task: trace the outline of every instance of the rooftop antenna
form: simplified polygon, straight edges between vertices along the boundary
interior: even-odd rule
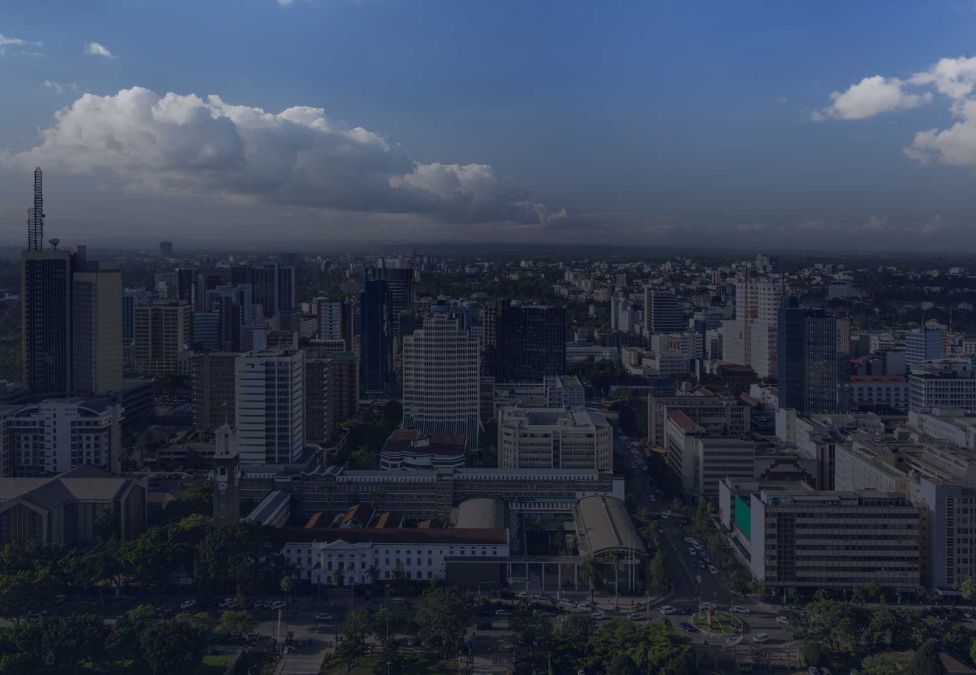
[[[43,247],[43,226],[44,222],[43,197],[43,178],[41,169],[37,167],[34,172],[34,201],[33,208],[28,210],[28,245],[27,247],[29,251],[40,251]]]
[[[48,241],[54,250],[58,250],[57,249],[60,243],[60,239],[56,238],[53,238]]]

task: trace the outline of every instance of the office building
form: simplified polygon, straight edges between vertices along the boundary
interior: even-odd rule
[[[410,313],[413,308],[415,300],[414,279],[414,273],[413,268],[384,266],[373,270],[374,278],[385,282],[388,296],[387,303],[388,318],[392,338],[398,346],[406,332],[401,330],[401,314]]]
[[[970,412],[976,411],[976,371],[970,359],[945,359],[917,364],[912,367],[908,375],[909,409],[916,411],[935,409],[957,409]]]
[[[380,469],[394,471],[407,470],[425,470],[442,471],[465,467],[467,454],[467,437],[463,434],[454,435],[442,434],[425,435],[417,429],[396,429],[386,440],[380,454]]]
[[[566,311],[564,307],[546,306],[528,306],[500,304],[498,310],[495,378],[499,381],[522,381],[541,380],[547,376],[566,374],[566,344],[567,334]]]
[[[722,478],[739,479],[751,479],[755,475],[756,444],[748,438],[722,435],[707,430],[678,408],[668,410],[666,428],[668,465],[680,481],[685,494],[715,502],[719,495],[718,483]]]
[[[680,409],[700,426],[710,432],[729,437],[742,437],[750,432],[750,408],[741,399],[718,395],[703,386],[691,392],[679,394],[662,394],[652,393],[648,398],[648,439],[653,448],[666,448],[666,430],[665,426],[669,410]]]
[[[827,316],[826,311],[800,308],[794,298],[784,298],[779,321],[779,376],[778,383],[780,408],[791,408],[808,413],[836,412],[846,410],[848,403],[850,320]]]
[[[812,592],[821,589],[847,590],[873,583],[889,589],[913,592],[922,580],[921,536],[923,529],[922,511],[900,494],[871,491],[816,491],[800,483],[778,489],[767,486],[758,491],[748,491],[720,501],[724,510],[731,501],[735,515],[723,514],[722,520],[731,524],[738,545],[747,552],[752,574],[776,594],[796,590]]]
[[[21,260],[21,278],[22,300],[21,305],[22,383],[27,390],[37,395],[63,395],[69,393],[71,388],[71,318],[72,254],[65,250],[24,250]]]
[[[645,333],[649,336],[656,333],[675,333],[687,330],[687,322],[681,301],[673,292],[661,289],[655,289],[651,287],[644,287],[644,311]]]
[[[352,343],[352,323],[353,319],[352,304],[348,302],[331,300],[323,298],[316,298],[313,302],[313,310],[317,320],[317,335],[318,339],[331,342],[341,342],[344,348],[339,351],[350,351]]]
[[[122,277],[121,269],[117,263],[88,261],[77,253],[72,277],[71,316],[72,345],[71,350],[72,374],[72,392],[85,395],[98,395],[120,391],[123,382]]]
[[[943,349],[945,337],[945,331],[940,328],[923,327],[908,331],[905,336],[906,345],[905,354],[905,362],[910,367],[929,361],[942,359],[944,354]]]
[[[279,350],[271,352],[253,352],[239,356],[236,363],[236,422],[240,461],[244,464],[283,464],[296,461],[303,452],[305,445],[305,365],[304,352]]]
[[[305,373],[306,442],[326,446],[332,438],[339,424],[351,418],[355,412],[356,405],[354,361],[350,353],[336,353],[324,358],[306,358]]]
[[[584,408],[525,408],[509,407],[500,409],[498,415],[498,459],[500,468],[521,469],[590,469],[613,472],[613,429],[601,412]]]
[[[190,375],[192,391],[193,423],[195,428],[204,432],[211,432],[225,424],[234,425],[236,420],[236,362],[239,354],[231,352],[201,352],[190,357]]]
[[[469,449],[478,447],[479,427],[479,392],[480,376],[478,339],[462,328],[458,317],[449,313],[447,306],[435,306],[424,320],[423,327],[403,338],[403,427],[417,429],[423,436],[444,435],[464,435]]]
[[[387,281],[380,279],[374,279],[367,277],[364,281],[363,289],[361,293],[360,316],[360,390],[363,394],[384,396],[388,394],[392,387],[392,365],[393,353]]]
[[[9,442],[9,450],[14,474],[20,476],[39,476],[67,471],[84,464],[95,466],[114,472],[118,472],[121,447],[120,425],[122,417],[122,406],[106,396],[92,399],[65,398],[47,399],[34,403],[8,408],[3,416],[4,436]]]
[[[909,386],[905,375],[856,375],[851,377],[850,387],[851,391],[850,399],[853,407],[857,409],[885,407],[906,412],[909,408]]]
[[[179,373],[181,362],[186,356],[192,341],[192,319],[190,305],[175,303],[136,305],[133,309],[134,334],[133,353],[133,369],[141,375],[164,376]]]

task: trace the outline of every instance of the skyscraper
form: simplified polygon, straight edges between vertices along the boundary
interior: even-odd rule
[[[780,312],[779,325],[779,360],[778,402],[781,409],[789,408],[808,413],[821,413],[843,411],[847,406],[846,385],[849,354],[850,328],[849,320],[828,316],[825,310],[800,308],[795,298],[784,298]]]
[[[317,316],[317,331],[319,339],[333,342],[340,341],[345,345],[341,351],[347,351],[351,348],[352,334],[352,303],[322,298],[317,298],[312,302]]]
[[[464,435],[467,440],[467,448],[474,448],[478,446],[480,372],[478,339],[462,328],[459,317],[450,314],[446,306],[435,306],[429,316],[425,317],[422,328],[403,338],[403,427],[418,429],[426,438],[435,435]]]
[[[41,251],[43,248],[43,234],[44,216],[45,218],[43,203],[43,180],[41,168],[36,167],[34,173],[33,205],[28,211],[28,238],[26,250],[31,251]]]
[[[564,307],[548,306],[526,306],[501,304],[498,310],[496,360],[496,381],[505,382],[542,380],[545,376],[566,374],[566,311]]]
[[[71,313],[72,257],[70,251],[53,249],[45,250],[26,250],[21,258],[22,380],[24,387],[34,394],[61,395],[69,393],[71,386]]]
[[[297,460],[304,449],[306,437],[304,387],[305,364],[304,351],[279,351],[253,352],[239,356],[236,363],[236,419],[240,461],[244,464],[280,464]]]
[[[373,279],[366,277],[361,294],[360,315],[360,391],[366,394],[379,395],[388,395],[392,385],[392,341],[388,305],[387,281],[380,279]]]
[[[133,364],[135,370],[141,374],[157,376],[169,375],[178,372],[181,360],[191,345],[192,339],[192,319],[189,305],[176,303],[137,305],[133,308],[134,312],[134,331]]]
[[[644,318],[646,334],[684,332],[688,327],[680,301],[674,293],[661,289],[654,289],[650,287],[645,287],[644,292],[645,305]]]
[[[116,263],[85,260],[81,254],[76,254],[75,269],[72,276],[71,321],[72,345],[71,351],[72,369],[72,391],[80,394],[96,395],[121,391],[123,379],[122,274],[120,266]]]

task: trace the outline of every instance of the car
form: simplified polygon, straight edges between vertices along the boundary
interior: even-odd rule
[[[769,638],[768,633],[762,632],[752,637],[752,641],[756,643],[763,643],[767,642]]]
[[[197,605],[197,601],[193,599],[189,599],[184,601],[180,604],[180,610],[189,610]]]
[[[730,608],[733,613],[747,614],[751,613],[750,612],[749,608],[741,605],[736,604]]]
[[[320,612],[315,615],[315,621],[321,621],[330,622],[334,620],[334,616],[329,613]]]
[[[696,556],[698,555],[698,551],[693,547],[689,547],[688,549],[688,553],[692,556]]]
[[[509,615],[509,611],[505,609],[499,609],[495,611],[495,615],[498,616],[502,617],[507,616]]]
[[[701,571],[702,570],[706,569],[706,566],[704,562],[703,561],[699,561],[698,563],[698,567]]]
[[[574,609],[576,606],[572,601],[562,600],[558,603],[560,608],[565,609]]]
[[[529,594],[525,591],[520,591],[517,593],[517,597],[522,598],[527,598]]]
[[[832,673],[830,669],[826,667],[821,667],[820,669],[821,675],[832,675]]]
[[[598,621],[606,620],[610,618],[603,612],[598,611],[591,614],[591,618]]]
[[[274,611],[283,610],[287,605],[286,601],[279,600],[278,601],[274,601],[270,603],[269,608]]]
[[[789,621],[788,618],[782,615],[780,615],[775,618],[776,622],[782,625],[788,625]]]
[[[218,605],[221,608],[227,609],[231,609],[235,608],[238,604],[236,598],[232,598],[228,597],[221,601]]]
[[[659,608],[660,613],[667,615],[675,614],[677,612],[676,608],[670,605],[664,605]]]
[[[646,618],[645,613],[635,611],[627,615],[627,618],[634,620],[642,620]]]
[[[695,543],[695,539],[689,536],[685,536],[683,540],[689,544],[693,544]]]
[[[808,667],[808,674],[811,675],[821,675],[821,672],[819,668],[815,666],[812,666]]]
[[[709,565],[708,567],[708,571],[712,574],[714,575],[718,573],[718,568],[713,565]]]
[[[492,622],[488,621],[484,621],[476,624],[476,629],[481,630],[492,630],[493,626]]]

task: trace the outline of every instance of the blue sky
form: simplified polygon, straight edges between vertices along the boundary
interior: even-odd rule
[[[948,98],[925,74],[940,60],[974,56],[975,2],[505,2],[479,3],[443,0],[273,0],[117,1],[5,0],[0,7],[0,139],[0,239],[18,241],[34,163],[43,163],[48,186],[48,230],[69,239],[133,240],[226,238],[315,240],[368,239],[559,241],[752,247],[894,249],[976,249],[973,161],[967,155],[968,129],[926,143],[924,157],[905,155],[917,132],[970,122],[962,110],[971,92]],[[874,75],[880,91],[852,90],[854,108],[832,107],[832,96]],[[271,116],[301,105],[324,111],[261,120],[232,106],[263,109]],[[966,71],[954,83],[970,83],[975,76]]]

